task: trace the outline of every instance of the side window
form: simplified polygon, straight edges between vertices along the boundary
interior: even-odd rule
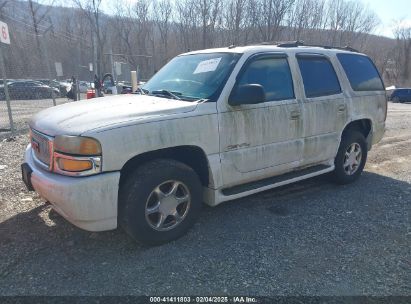
[[[294,94],[292,78],[288,62],[286,58],[269,58],[265,58],[257,59],[249,64],[241,76],[238,85],[253,84],[258,84],[263,87],[266,95],[266,101],[270,101],[290,99],[294,99]]]
[[[348,78],[352,88],[355,91],[379,91],[384,90],[383,82],[382,81],[377,70],[376,69],[370,58],[362,55],[350,54],[344,54],[340,53],[342,54],[337,54],[337,58],[338,58]]]
[[[341,88],[336,74],[334,69],[331,63],[327,58],[322,56],[302,55],[297,55],[297,58],[301,73],[304,85],[305,93],[306,97],[316,97],[337,94],[341,92]]]

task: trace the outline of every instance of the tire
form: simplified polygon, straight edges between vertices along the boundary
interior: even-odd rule
[[[147,163],[139,167],[127,176],[125,181],[120,185],[119,196],[119,213],[118,218],[120,226],[134,239],[144,244],[151,245],[159,245],[176,239],[184,235],[195,222],[200,213],[202,205],[202,186],[199,177],[191,168],[184,164],[174,160],[164,159],[158,159]],[[162,215],[164,220],[160,226]],[[155,208],[160,205],[163,209]],[[173,186],[176,191],[172,192]],[[188,200],[183,198],[188,196]],[[170,215],[173,211],[175,215]],[[175,214],[176,210],[179,214]]]
[[[334,181],[339,184],[347,184],[353,182],[358,179],[362,172],[364,168],[366,162],[367,156],[367,146],[366,141],[363,134],[357,131],[351,131],[344,135],[342,139],[334,162],[335,166],[333,173]],[[360,155],[357,155],[359,151]]]
[[[393,103],[399,103],[400,101],[399,97],[395,97],[392,99]]]

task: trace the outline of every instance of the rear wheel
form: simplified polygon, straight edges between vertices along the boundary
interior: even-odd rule
[[[335,164],[335,169],[333,173],[335,181],[340,184],[347,184],[352,182],[356,180],[361,174],[364,168],[366,162],[367,156],[367,148],[366,141],[363,134],[357,131],[351,131],[344,135],[341,141],[339,149],[336,157],[334,162]]]
[[[399,103],[400,101],[399,97],[395,97],[392,99],[393,103]]]
[[[202,186],[196,173],[189,167],[182,163],[173,160],[161,159],[146,163],[129,175],[124,183],[120,186],[119,197],[119,223],[129,235],[138,241],[146,244],[155,245],[165,243],[178,238],[185,234],[189,228],[193,225],[200,212],[202,204]]]

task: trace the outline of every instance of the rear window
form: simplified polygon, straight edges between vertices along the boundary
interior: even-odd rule
[[[331,95],[340,93],[341,91],[340,85],[337,76],[333,67],[331,63],[327,58],[322,56],[304,55],[298,55],[297,58],[303,80],[305,93],[306,97],[315,97]]]
[[[336,54],[348,78],[352,88],[355,91],[379,91],[384,90],[383,83],[380,77],[378,72],[370,58],[361,55],[349,54]]]

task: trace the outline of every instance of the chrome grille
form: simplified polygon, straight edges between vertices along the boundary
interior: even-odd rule
[[[31,143],[32,149],[34,152],[35,157],[44,164],[50,167],[51,159],[51,141],[49,137],[34,130],[31,130]]]

